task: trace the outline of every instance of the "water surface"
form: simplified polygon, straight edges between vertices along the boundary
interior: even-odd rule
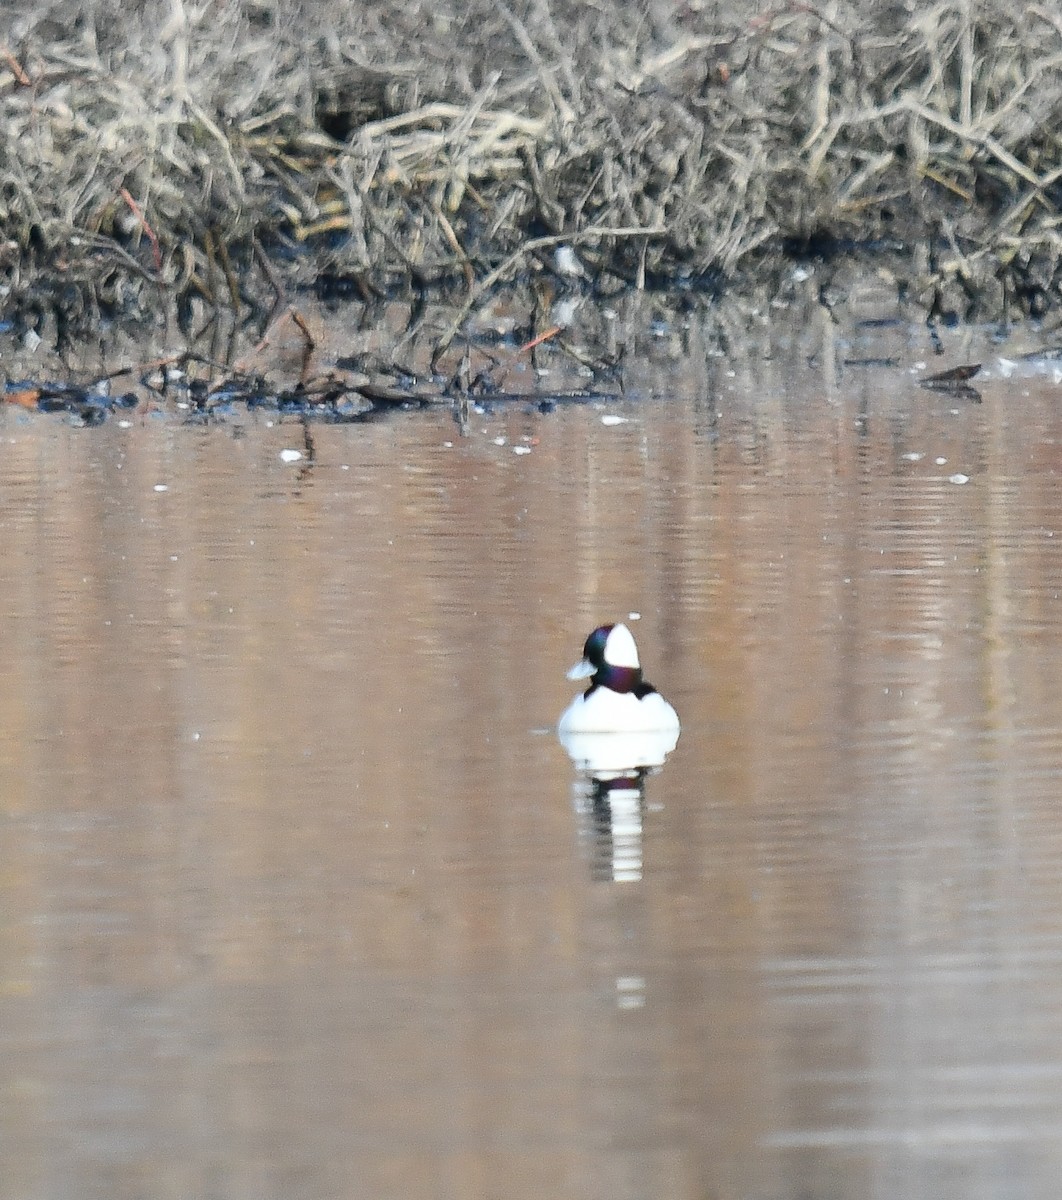
[[[253,416],[202,428],[153,412],[88,430],[9,411],[0,426],[0,796],[0,1158],[0,1195],[21,1200],[171,1197],[712,1197],[757,1200],[1054,1198],[1062,1162],[1062,505],[1060,389],[1049,372],[1006,374],[991,343],[952,333],[940,365],[985,358],[981,403],[918,389],[908,367],[933,349],[921,331],[836,328],[823,311],[817,323],[751,327],[746,344],[726,354],[703,327],[656,329],[625,397],[541,412],[519,405],[473,415],[463,431],[444,408],[313,430],[314,459],[284,463],[281,450],[305,447],[302,427]],[[595,817],[551,729],[571,690],[563,675],[593,624],[630,615],[648,672],[682,714],[679,747],[616,826]],[[896,368],[844,365],[888,352]]]

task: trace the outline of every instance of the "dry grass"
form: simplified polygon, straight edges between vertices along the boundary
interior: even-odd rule
[[[67,331],[90,327],[101,317],[149,316],[171,300],[187,322],[204,306],[263,309],[295,283],[316,282],[366,297],[395,287],[448,287],[467,302],[503,276],[548,268],[551,248],[570,240],[599,290],[659,284],[697,288],[775,269],[788,256],[886,244],[901,251],[911,290],[930,308],[957,307],[970,316],[1048,311],[1060,300],[1059,206],[1062,201],[1062,7],[962,0],[925,7],[912,3],[733,4],[532,0],[317,4],[292,0],[171,0],[9,3],[0,18],[0,277],[9,311],[30,324],[47,308]]]

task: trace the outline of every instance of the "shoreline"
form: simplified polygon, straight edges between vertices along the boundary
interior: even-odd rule
[[[1062,101],[1062,24],[1037,7],[1018,15],[999,2],[922,14],[867,3],[771,9],[659,3],[634,11],[565,3],[318,6],[275,0],[162,0],[131,10],[111,0],[80,6],[62,0],[44,11],[10,4],[0,39],[0,154],[11,164],[0,204],[0,317],[18,332],[54,322],[59,340],[94,337],[101,323],[148,321],[168,306],[188,333],[218,308],[261,320],[299,290],[363,300],[441,296],[470,309],[496,285],[576,276],[602,300],[634,287],[697,294],[777,285],[800,261],[828,264],[886,246],[902,292],[930,318],[978,322],[1048,317],[1062,298],[1057,208],[1062,192],[1053,131]]]

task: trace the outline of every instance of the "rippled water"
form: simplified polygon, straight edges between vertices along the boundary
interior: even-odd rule
[[[204,429],[154,415],[89,430],[9,411],[0,426],[0,784],[0,1197],[235,1197],[710,1197],[756,1200],[1054,1198],[1062,1162],[1062,389],[1049,372],[1006,374],[993,347],[952,334],[942,367],[977,356],[990,365],[978,402],[918,389],[907,366],[932,351],[922,333],[821,324],[751,333],[740,353],[721,356],[701,329],[657,333],[671,363],[646,362],[627,397],[607,404],[476,413],[464,434],[445,411],[404,412],[368,425],[315,427],[315,459],[284,463],[280,451],[303,446],[302,428],[254,417]],[[575,774],[552,729],[573,688],[563,677],[592,625],[631,614],[648,673],[680,710],[684,733],[662,771],[605,793]],[[844,364],[890,353],[898,368]]]

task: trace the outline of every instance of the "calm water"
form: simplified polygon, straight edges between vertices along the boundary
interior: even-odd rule
[[[1062,388],[1047,374],[985,379],[980,404],[919,390],[905,366],[931,352],[922,335],[832,329],[825,320],[720,357],[702,332],[660,333],[627,398],[601,406],[475,414],[464,434],[445,411],[406,412],[369,425],[315,428],[316,460],[283,463],[280,451],[303,446],[301,428],[254,418],[203,429],[153,414],[89,430],[9,411],[0,423],[0,914],[0,1196],[17,1200],[570,1197],[741,1200],[1055,1200],[1062,1154]],[[632,613],[647,672],[680,710],[684,734],[663,770],[596,811],[551,730],[573,687],[563,677],[592,625]],[[953,336],[939,367],[999,353]],[[902,368],[845,367],[845,357],[899,354]]]

